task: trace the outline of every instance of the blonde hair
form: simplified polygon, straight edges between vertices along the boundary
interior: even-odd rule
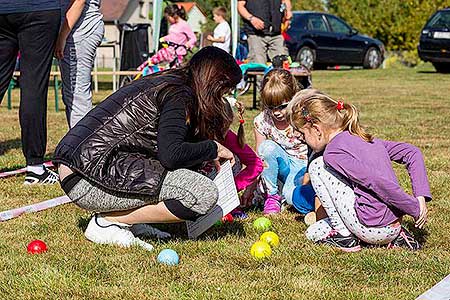
[[[359,120],[359,114],[357,108],[353,105],[349,103],[341,101],[336,101],[326,94],[314,89],[299,91],[293,98],[287,109],[287,118],[293,127],[297,129],[301,128],[307,123],[319,123],[330,129],[349,131],[350,134],[361,137],[364,140],[368,142],[372,142],[373,136],[366,132],[361,126]]]
[[[299,89],[299,85],[297,81],[293,75],[289,71],[282,69],[273,69],[266,74],[263,80],[261,92],[261,96],[262,104],[266,107],[271,107],[278,106],[291,100],[296,93]]]

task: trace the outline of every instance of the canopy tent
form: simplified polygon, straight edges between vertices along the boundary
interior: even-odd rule
[[[152,31],[153,43],[153,50],[155,53],[158,49],[159,44],[160,26],[161,24],[163,0],[153,0],[153,16],[152,25],[153,33]],[[235,56],[238,42],[239,30],[239,15],[237,9],[237,0],[231,0],[231,15],[232,21],[231,19],[232,41],[232,55]]]

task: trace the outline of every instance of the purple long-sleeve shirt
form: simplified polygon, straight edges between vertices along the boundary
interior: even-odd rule
[[[405,214],[418,218],[420,211],[419,203],[416,197],[424,196],[427,200],[431,200],[431,194],[425,166],[422,154],[418,148],[410,144],[376,139],[370,143],[357,136],[351,135],[347,130],[335,136],[326,147],[323,157],[326,164],[330,166],[349,181],[356,195],[355,208],[359,220],[366,226],[377,227],[385,226],[392,223]],[[406,193],[400,186],[392,166],[391,160],[405,165],[411,179],[413,196]]]

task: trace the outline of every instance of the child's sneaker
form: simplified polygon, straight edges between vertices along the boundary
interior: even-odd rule
[[[28,185],[43,184],[43,185],[50,184],[55,184],[58,182],[59,178],[58,174],[48,169],[44,166],[44,173],[40,175],[37,174],[33,172],[28,171],[26,174],[24,181],[24,185]]]
[[[402,226],[401,230],[398,236],[391,242],[387,245],[387,248],[405,248],[413,251],[420,250],[421,246],[419,242],[415,239],[413,235],[410,233]]]
[[[95,214],[90,221],[85,232],[85,235],[87,239],[95,243],[102,244],[109,244],[118,245],[122,247],[129,247],[136,244],[136,239],[133,234],[130,230],[130,225],[119,223],[114,223],[107,220],[102,216],[98,214]]]
[[[332,230],[328,236],[322,240],[321,240],[316,243],[323,244],[335,247],[345,252],[356,252],[361,250],[360,241],[354,235],[346,236],[341,235],[341,234],[334,230]]]
[[[277,194],[273,195],[268,195],[264,204],[264,208],[263,212],[265,215],[274,214],[280,213],[281,209],[281,197]]]

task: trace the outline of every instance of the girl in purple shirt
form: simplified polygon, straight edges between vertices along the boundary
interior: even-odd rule
[[[360,127],[357,108],[349,103],[334,100],[330,97],[316,90],[306,90],[297,93],[288,108],[289,118],[294,128],[303,133],[307,144],[316,152],[324,151],[323,156],[312,161],[309,167],[311,182],[328,216],[310,226],[306,233],[307,237],[315,242],[335,246],[347,252],[360,251],[360,241],[370,244],[392,247],[406,247],[413,250],[419,249],[420,245],[408,231],[401,226],[402,217],[407,214],[414,218],[416,227],[422,228],[427,220],[427,212],[426,201],[432,200],[423,157],[419,149],[411,144],[381,140],[374,138]],[[408,194],[401,188],[390,161],[405,164],[411,179],[413,196]]]

